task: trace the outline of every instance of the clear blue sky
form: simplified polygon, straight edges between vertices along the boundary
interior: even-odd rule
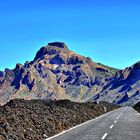
[[[2,70],[7,67],[10,68],[14,68],[16,63],[23,63],[27,60],[33,60],[37,50],[42,46],[47,44],[48,42],[57,41],[62,41],[66,42],[70,49],[80,54],[91,57],[94,61],[102,63],[113,67],[120,68],[124,68],[140,60],[140,0],[1,0],[0,3],[0,69]]]

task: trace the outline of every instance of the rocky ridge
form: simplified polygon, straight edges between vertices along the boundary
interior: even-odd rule
[[[7,69],[3,72],[0,72],[0,104],[2,105],[10,100],[15,99],[24,99],[28,100],[35,99],[53,99],[51,100],[67,99],[78,102],[95,101],[105,101],[121,105],[133,105],[140,100],[140,94],[139,96],[140,86],[140,61],[132,66],[127,68],[123,70],[120,70],[106,66],[102,64],[93,62],[89,57],[85,57],[77,54],[68,49],[67,45],[62,42],[53,42],[41,48],[37,53],[33,61],[27,62],[23,65],[18,63],[15,68],[16,69],[11,70]]]

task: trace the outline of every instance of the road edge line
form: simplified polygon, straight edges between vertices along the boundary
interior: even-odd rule
[[[63,131],[51,137],[44,139],[46,140],[50,140],[59,136],[74,129],[84,125],[91,122],[99,119],[99,118],[103,118],[102,117],[107,115],[118,110],[122,108],[122,107],[108,112],[93,119],[89,120],[85,122],[75,126]]]
[[[139,115],[140,115],[140,113],[132,107],[133,110]]]

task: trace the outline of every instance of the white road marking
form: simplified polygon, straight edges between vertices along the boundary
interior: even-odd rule
[[[103,140],[107,137],[108,133],[105,133],[103,137],[102,136],[102,140]]]
[[[111,124],[110,129],[112,129],[114,125],[112,125]]]
[[[114,110],[104,114],[100,116],[86,122],[73,127],[67,130],[65,130],[53,136],[46,139],[44,140],[52,140],[52,139],[62,135],[65,134],[65,133],[70,131],[74,129],[89,123],[91,122],[99,119],[110,114],[119,110],[121,108]]]
[[[121,112],[119,116],[119,118],[120,118],[123,112]]]
[[[116,119],[114,122],[115,123],[117,123]]]
[[[119,117],[117,117],[117,120],[119,120]]]
[[[140,113],[139,113],[133,108],[132,108],[139,116],[140,114]]]

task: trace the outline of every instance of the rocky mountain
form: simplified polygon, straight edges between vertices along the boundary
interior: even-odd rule
[[[68,99],[79,102],[83,102],[91,100],[93,101],[97,100],[101,101],[102,100],[111,102],[115,104],[120,104],[127,103],[132,105],[138,101],[140,97],[139,94],[139,79],[140,63],[137,63],[131,67],[124,70],[120,70],[106,66],[102,64],[93,62],[89,57],[85,57],[77,54],[68,49],[67,45],[62,42],[54,42],[47,45],[41,48],[37,53],[33,61],[27,62],[23,65],[18,63],[15,68],[16,69],[11,70],[7,69],[3,72],[0,72],[0,103],[4,104],[8,101],[16,98],[29,100],[32,99],[50,99],[55,100],[64,99]]]
[[[131,105],[132,106],[136,104],[136,103],[140,101],[140,62],[137,62],[137,63],[130,67],[126,68],[127,69],[117,71],[115,76],[113,77],[112,78],[108,83],[103,89],[101,93],[99,93],[100,97],[99,101],[100,100],[102,100],[109,101],[115,104],[127,105]]]

